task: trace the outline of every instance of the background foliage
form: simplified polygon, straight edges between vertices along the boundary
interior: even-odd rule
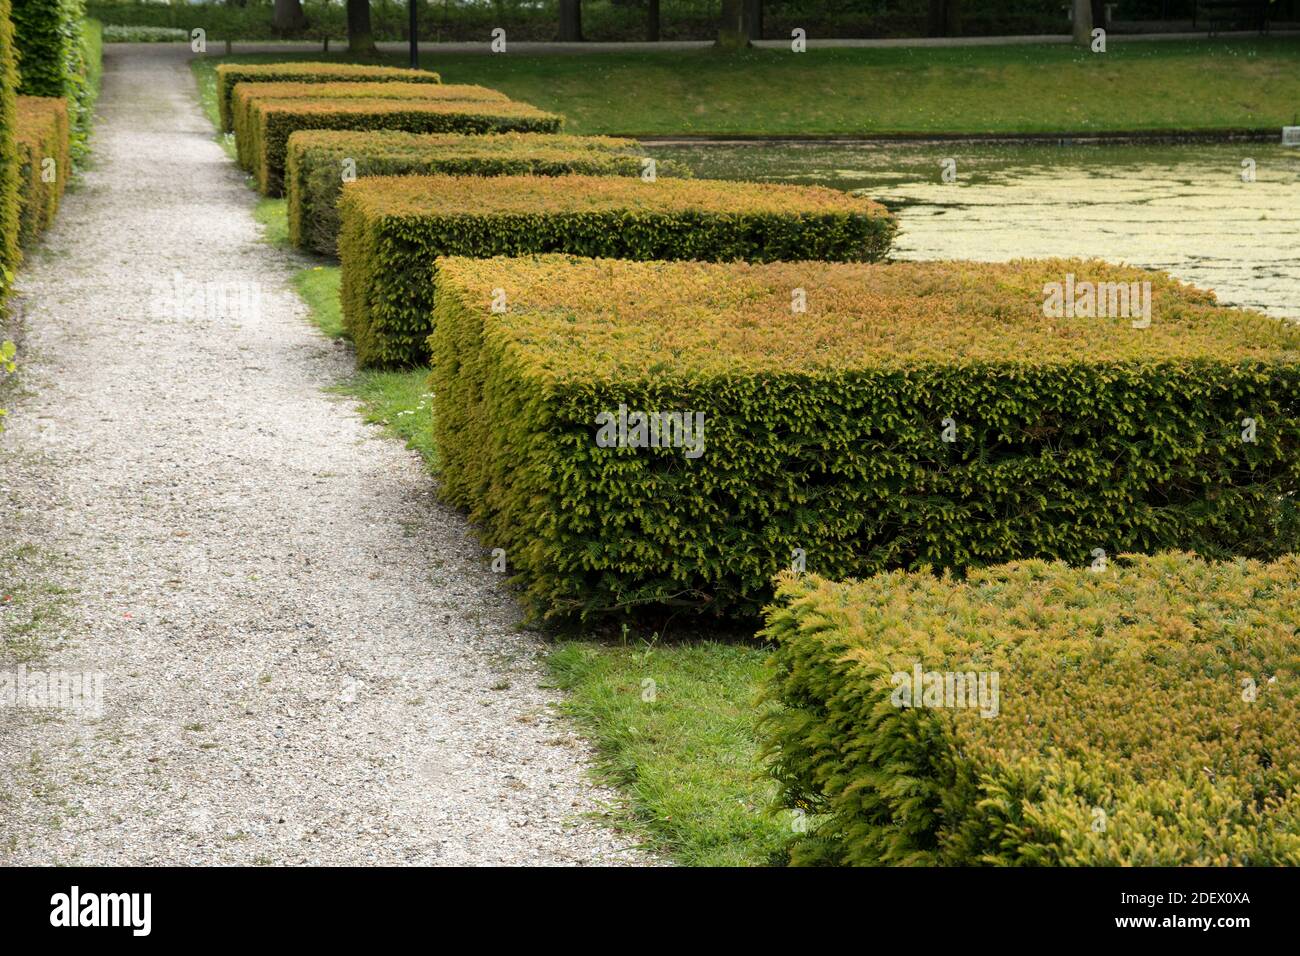
[[[925,36],[928,30],[931,0],[768,0],[763,5],[765,38],[788,38],[793,27],[803,27],[809,36],[870,37]],[[557,0],[494,0],[490,3],[465,0],[421,0],[419,14],[421,40],[485,41],[493,27],[504,27],[513,40],[555,40],[558,32]],[[252,0],[246,5],[90,1],[91,14],[107,23],[207,29],[210,39],[275,39],[271,2]],[[968,35],[1063,34],[1070,30],[1063,0],[961,0],[961,31]],[[645,0],[583,0],[582,29],[588,40],[637,40],[645,37]],[[662,0],[661,39],[711,39],[717,34],[718,0]],[[1133,0],[1118,7],[1123,20],[1191,20],[1195,0]],[[303,37],[346,37],[343,3],[307,0],[303,4],[309,25]],[[407,6],[397,0],[370,0],[375,40],[404,40],[407,35]],[[1277,20],[1300,20],[1300,0],[1275,0],[1273,17]]]

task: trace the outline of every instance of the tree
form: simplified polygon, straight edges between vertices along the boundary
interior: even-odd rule
[[[284,35],[295,33],[302,30],[306,25],[306,19],[300,0],[275,0],[273,24],[276,31]]]
[[[1087,46],[1091,46],[1091,33],[1093,28],[1091,0],[1073,0],[1073,26],[1072,35],[1075,43]]]
[[[722,6],[716,47],[725,50],[737,50],[746,48],[749,44],[745,22],[745,14],[746,0],[722,0]]]
[[[933,37],[956,36],[962,36],[960,0],[930,0],[929,7],[929,14],[928,35]]]
[[[747,38],[752,41],[762,39],[762,0],[745,0],[743,13],[744,19],[744,27]]]
[[[660,0],[646,0],[647,7],[646,38],[647,41],[656,42],[660,40]]]
[[[581,0],[559,0],[559,41],[564,42],[577,42],[582,40],[581,21]]]
[[[346,0],[348,39],[348,52],[353,55],[372,56],[378,54],[373,38],[369,0]]]
[[[946,14],[946,22],[945,24],[948,36],[955,37],[959,37],[963,35],[962,22],[961,0],[948,0]]]
[[[1105,5],[1106,7],[1106,0],[1091,0],[1092,21],[1093,27],[1107,27]]]

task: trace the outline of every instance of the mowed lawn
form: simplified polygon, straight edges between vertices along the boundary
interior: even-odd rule
[[[729,55],[712,51],[528,55],[425,53],[423,66],[439,71],[447,82],[482,84],[567,117],[568,132],[643,135],[810,135],[996,134],[1203,131],[1280,127],[1294,122],[1300,109],[1300,38],[1262,37],[1181,41],[1112,41],[1104,55],[1066,45],[812,50],[802,54],[764,49]],[[347,58],[319,54],[235,56],[240,61]],[[219,58],[201,58],[195,68],[210,71]],[[405,65],[402,57],[390,56],[393,65]]]

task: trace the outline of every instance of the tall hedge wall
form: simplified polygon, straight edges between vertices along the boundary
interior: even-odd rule
[[[342,223],[339,246],[342,268],[341,294],[344,319],[363,364],[421,363],[426,359],[434,296],[432,265],[439,255],[491,256],[554,252],[644,260],[680,259],[769,261],[782,259],[873,260],[886,254],[896,227],[892,215],[873,201],[820,187],[667,178],[649,182],[627,177],[565,175],[481,177],[431,176],[365,178],[344,186],[340,207]]]
[[[340,220],[337,206],[346,173],[354,177],[417,175],[642,175],[644,151],[635,140],[534,133],[466,134],[415,134],[393,131],[298,131],[289,138],[286,179],[287,211],[290,237],[296,246],[332,256],[336,255]],[[671,160],[656,163],[656,175],[689,177],[690,169]]]
[[[785,805],[806,814],[807,832],[791,848],[794,863],[949,865],[1300,865],[1300,682],[1300,557],[1291,554],[1270,565],[1242,560],[1211,564],[1184,553],[1150,557],[1130,556],[1095,571],[1031,560],[972,572],[964,582],[925,573],[891,573],[848,584],[787,573],[761,635],[777,645],[769,661],[761,735]]]
[[[14,30],[10,15],[10,0],[0,0],[0,309],[3,309],[16,271],[21,260],[19,191],[21,177],[16,138],[16,97],[18,82]]]
[[[801,556],[807,570],[838,580],[896,568],[964,568],[1035,556],[1087,563],[1093,554],[1185,548],[1207,555],[1272,557],[1299,546],[1296,497],[1300,489],[1300,327],[1261,314],[1217,306],[1212,297],[1152,273],[1093,262],[1050,260],[1011,263],[901,262],[879,265],[630,262],[539,257],[530,259],[439,260],[432,338],[433,428],[444,494],[481,524],[486,546],[504,548],[534,613],[561,618],[679,607],[751,620],[771,597],[773,576]],[[1134,329],[1127,318],[1044,318],[1043,287],[1071,273],[1091,281],[1151,281],[1154,306],[1151,327]],[[624,436],[636,440],[646,424],[630,416],[662,412],[705,416],[697,456],[678,427],[679,447],[610,447],[609,416],[627,420]],[[370,227],[386,254],[420,240],[413,228]],[[1253,419],[1252,441],[1242,441],[1245,418]]]
[[[26,95],[44,97],[63,97],[68,101],[71,118],[71,148],[74,159],[80,161],[87,153],[98,65],[87,61],[89,57],[98,55],[98,44],[87,42],[84,0],[12,0],[17,49],[20,53],[20,92]]]

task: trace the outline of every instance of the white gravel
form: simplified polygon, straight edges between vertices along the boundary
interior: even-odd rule
[[[26,386],[0,444],[1,545],[30,543],[57,557],[59,578],[76,589],[62,646],[42,666],[105,673],[103,716],[0,708],[0,864],[602,864],[655,862],[593,817],[615,799],[588,782],[586,747],[553,711],[555,692],[541,688],[543,640],[519,627],[518,608],[459,515],[439,505],[418,458],[362,422],[349,403],[321,391],[351,372],[351,355],[311,329],[289,284],[293,259],[259,241],[251,193],[212,137],[181,48],[147,45],[109,49],[95,145],[96,163],[20,276],[27,311]],[[251,282],[260,293],[260,313],[199,314],[160,310],[157,285],[177,273],[194,283]]]

